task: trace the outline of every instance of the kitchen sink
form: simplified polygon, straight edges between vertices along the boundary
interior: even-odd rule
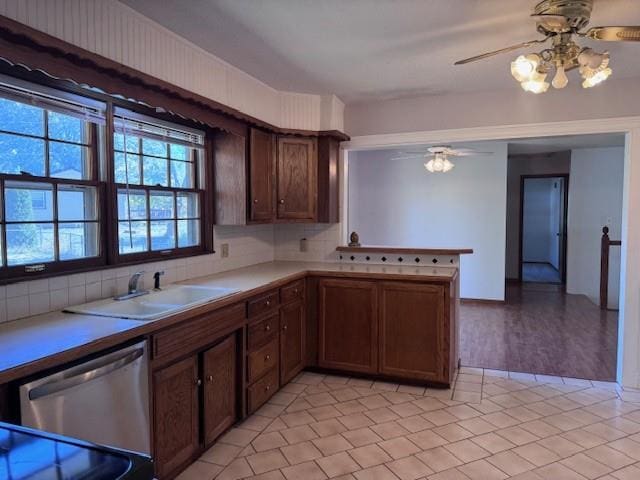
[[[221,287],[210,287],[186,285],[172,285],[160,290],[151,292],[147,294],[123,300],[107,299],[83,304],[66,308],[66,312],[79,313],[100,316],[122,318],[145,321],[150,321],[198,306],[237,293],[237,289]]]

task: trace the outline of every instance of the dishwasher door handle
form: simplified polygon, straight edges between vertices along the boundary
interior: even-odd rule
[[[72,375],[65,378],[63,371],[60,379],[49,382],[33,388],[27,393],[30,400],[34,401],[39,399],[79,385],[109,374],[130,364],[144,355],[144,348],[138,348],[132,351],[129,351],[118,357],[106,364],[104,362],[96,361],[85,364],[83,369],[79,369],[75,368],[68,372]]]

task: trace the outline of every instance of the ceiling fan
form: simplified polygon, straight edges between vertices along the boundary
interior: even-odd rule
[[[536,93],[545,93],[551,85],[545,80],[550,70],[556,70],[551,84],[555,88],[560,89],[566,87],[568,83],[566,72],[578,68],[583,80],[582,87],[588,88],[598,85],[608,78],[612,73],[609,63],[610,59],[608,52],[599,53],[588,47],[582,47],[574,41],[574,37],[604,41],[640,41],[640,26],[600,26],[582,30],[589,24],[595,0],[544,0],[535,5],[532,17],[536,20],[537,30],[544,38],[532,40],[458,61],[454,65],[462,65],[496,55],[552,41],[550,47],[536,53],[518,56],[511,64],[511,73],[525,91]]]
[[[482,152],[467,148],[455,149],[447,145],[436,145],[424,149],[404,151],[397,156],[390,158],[394,161],[399,160],[429,159],[424,165],[427,170],[432,173],[445,173],[453,169],[455,165],[449,160],[449,157],[458,157],[474,155],[487,155],[493,152]]]

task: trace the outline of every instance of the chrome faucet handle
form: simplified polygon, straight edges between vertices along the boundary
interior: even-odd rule
[[[155,272],[153,276],[154,280],[154,290],[161,290],[160,281],[160,277],[165,275],[165,271],[163,270],[161,271],[159,271]]]

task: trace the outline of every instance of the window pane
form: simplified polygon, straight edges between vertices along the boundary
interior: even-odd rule
[[[119,250],[120,254],[139,252],[144,252],[148,250],[148,244],[147,221],[138,221],[124,222],[120,221],[118,225],[119,241]]]
[[[43,110],[37,107],[6,99],[0,98],[0,130],[38,136],[44,136],[44,119]]]
[[[170,161],[171,173],[171,186],[181,188],[194,188],[194,173],[193,164],[189,162],[177,161]]]
[[[53,196],[52,185],[26,182],[7,182],[5,189],[5,217],[7,221],[24,222],[32,222],[53,221],[53,204],[52,200]]]
[[[78,118],[71,116],[49,111],[48,114],[48,129],[49,137],[53,139],[62,140],[77,143],[85,143],[84,138],[84,130],[85,122],[84,122]]]
[[[134,153],[139,153],[139,137],[135,136],[127,135],[127,152]],[[124,151],[124,134],[120,133],[114,133],[114,150]]]
[[[57,194],[58,202],[58,218],[62,221],[72,221],[97,220],[97,205],[96,190],[94,187],[72,186],[59,185]]]
[[[194,193],[177,193],[177,208],[178,218],[198,218],[199,214],[198,195]]]
[[[168,219],[175,218],[174,205],[174,197],[173,193],[157,192],[150,192],[150,219]]]
[[[58,240],[60,256],[60,260],[68,260],[94,257],[98,255],[98,225],[95,221],[88,223],[60,223],[58,229]]]
[[[199,228],[199,220],[178,220],[178,247],[186,247],[199,245],[200,241]]]
[[[28,173],[32,175],[41,176],[45,176],[45,156],[44,141],[42,140],[6,134],[0,134],[0,173],[18,174],[22,172]]]
[[[25,224],[12,224],[6,225],[7,245],[7,255],[8,265],[20,265],[44,262],[49,262],[55,260],[54,249],[54,228],[52,223],[27,223]]]
[[[115,182],[117,183],[138,185],[141,183],[140,166],[141,158],[137,155],[127,154],[127,165],[125,165],[124,157],[124,153],[115,153]]]
[[[118,197],[117,201],[118,205],[118,218],[121,220],[128,220],[130,217],[132,220],[143,219],[147,219],[146,197],[146,193],[143,191],[130,190],[128,196],[126,190],[118,190]]]
[[[168,220],[166,221],[151,221],[151,250],[162,250],[175,248],[175,220]]]
[[[167,157],[167,144],[160,141],[143,138],[142,140],[143,154],[161,157]]]
[[[168,181],[167,160],[165,159],[150,157],[143,157],[143,177],[145,185],[162,186],[168,186]]]
[[[170,158],[178,160],[184,160],[184,161],[188,160],[187,156],[190,149],[185,146],[181,145],[174,144],[170,144]]]
[[[89,179],[89,148],[76,145],[51,141],[49,147],[50,175],[53,177],[71,179]]]

